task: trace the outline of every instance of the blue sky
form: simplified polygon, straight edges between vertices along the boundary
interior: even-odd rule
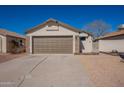
[[[59,6],[61,5],[56,6],[50,5],[52,6],[47,6],[43,5],[39,6],[11,6],[2,6],[1,4],[0,9],[0,28],[6,29],[17,32],[17,33],[24,34],[24,33],[27,29],[32,28],[32,27],[37,25],[40,24],[45,21],[49,18],[53,18],[66,23],[79,29],[83,29],[83,27],[87,24],[92,22],[96,20],[100,20],[104,21],[112,26],[112,30],[110,31],[115,31],[117,28],[117,26],[124,23],[124,6],[83,6],[85,5],[79,6],[76,5],[72,6]]]

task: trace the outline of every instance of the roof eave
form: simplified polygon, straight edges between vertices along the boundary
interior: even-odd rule
[[[92,36],[92,34],[85,31],[82,31],[67,24],[54,19],[51,18],[41,24],[38,25],[32,28],[27,30],[25,33],[26,34],[32,33],[33,32],[38,29],[42,26],[51,21],[56,22],[60,23],[59,24],[71,29],[76,32],[80,33],[85,32],[83,33],[87,33],[87,34]]]

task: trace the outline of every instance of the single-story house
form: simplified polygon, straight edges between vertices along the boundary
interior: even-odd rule
[[[10,31],[4,29],[0,29],[0,53],[11,53],[13,51],[14,47],[14,43],[18,44],[16,42],[17,40],[19,45],[20,44],[19,48],[20,46],[21,48],[21,44],[24,49],[25,39],[25,37],[14,32],[10,32]]]
[[[69,25],[54,19],[48,19],[48,20],[41,24],[28,30],[26,33],[27,39],[27,51],[32,54],[34,54],[55,53],[61,54],[65,53],[69,54],[82,53],[91,53],[92,51],[92,35],[90,33],[83,31],[80,30],[73,27]]]
[[[119,26],[118,30],[115,32],[110,33],[97,39],[98,40],[98,44],[99,52],[112,52],[113,51],[124,52],[124,25],[120,25],[122,26]]]

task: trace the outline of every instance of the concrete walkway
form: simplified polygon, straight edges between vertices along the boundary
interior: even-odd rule
[[[81,64],[79,57],[72,55],[30,55],[16,59],[3,63],[0,64],[0,86],[5,86],[30,87],[68,87],[73,87],[92,86],[91,82],[90,82],[89,78],[85,72],[82,65]]]

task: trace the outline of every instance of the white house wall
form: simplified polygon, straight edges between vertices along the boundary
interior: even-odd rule
[[[81,37],[86,37],[86,40],[81,40],[81,45],[82,43],[83,48],[81,49],[82,53],[88,53],[93,52],[93,46],[92,42],[93,44],[92,40],[92,36],[89,35],[85,33],[81,33],[80,36]]]
[[[86,47],[86,52],[92,52],[93,51],[93,47],[92,36],[89,36],[87,39],[87,45],[86,43],[87,49]]]
[[[106,52],[112,52],[112,50],[116,50],[120,52],[124,52],[124,39],[120,39],[122,40],[99,40],[99,51]]]

